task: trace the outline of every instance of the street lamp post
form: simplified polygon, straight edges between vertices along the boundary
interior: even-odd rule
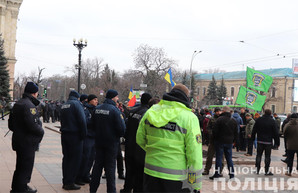
[[[197,53],[196,49],[193,53],[191,60],[190,69],[190,88],[189,88],[192,93],[192,88],[191,90],[192,84],[192,64],[194,59],[196,55],[202,52],[203,51],[198,51]]]
[[[83,39],[82,38],[76,42],[76,39],[73,39],[73,45],[77,48],[79,52],[78,59],[78,68],[77,66],[78,70],[78,91],[80,94],[80,80],[81,64],[81,53],[82,49],[86,47],[87,45],[87,41],[85,38],[85,43],[83,43]]]

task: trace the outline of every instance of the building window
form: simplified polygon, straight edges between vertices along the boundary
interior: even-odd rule
[[[207,95],[206,94],[206,87],[203,87],[203,96]]]
[[[200,87],[197,87],[197,95],[200,95]]]
[[[271,92],[271,97],[274,98],[276,97],[276,88],[274,87],[272,87]]]
[[[271,105],[271,109],[272,113],[276,113],[275,112],[276,108],[275,110],[275,105]]]
[[[235,91],[234,87],[231,87],[231,95],[229,96],[233,97],[234,95],[234,89]]]
[[[297,113],[297,106],[293,106],[293,113]]]

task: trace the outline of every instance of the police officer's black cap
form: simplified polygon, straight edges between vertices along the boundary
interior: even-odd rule
[[[150,99],[153,97],[148,93],[143,93],[141,97],[141,104],[148,104]]]
[[[88,97],[88,95],[84,94],[83,93],[80,97],[80,100],[81,102],[87,99]]]
[[[117,96],[118,96],[118,92],[116,90],[110,89],[109,89],[106,94],[106,98],[111,99]]]
[[[26,84],[24,92],[26,93],[30,93],[30,94],[38,92],[38,87],[35,83],[31,82],[27,82],[27,84]]]
[[[70,96],[74,96],[75,98],[79,98],[80,96],[80,95],[77,91],[73,90],[72,90],[69,95]]]
[[[94,99],[98,97],[97,96],[93,94],[90,94],[88,97],[88,102],[89,102]]]

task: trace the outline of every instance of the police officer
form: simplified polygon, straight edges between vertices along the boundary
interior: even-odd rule
[[[176,84],[170,92],[164,95],[162,100],[157,104],[152,106],[144,115],[138,127],[136,140],[139,145],[146,152],[144,173],[144,192],[180,192],[187,188],[193,190],[199,191],[201,187],[201,179],[203,158],[202,157],[202,141],[199,122],[195,114],[191,112],[189,98],[189,91],[187,87],[181,84]]]
[[[118,92],[115,90],[109,89],[106,94],[106,98],[102,105],[96,107],[94,115],[92,118],[96,134],[95,140],[96,154],[95,163],[93,167],[92,174],[92,178],[90,184],[90,192],[95,193],[99,186],[103,167],[105,170],[107,181],[107,192],[116,192],[115,179],[116,158],[117,156],[120,141],[120,137],[124,135],[125,129],[125,125],[123,117],[120,111],[116,106],[116,102],[118,101]]]
[[[87,99],[87,103],[83,103],[86,116],[87,126],[87,136],[84,141],[83,150],[82,162],[81,163],[79,174],[76,181],[79,185],[80,184],[90,183],[90,171],[92,167],[95,157],[95,133],[94,128],[92,125],[92,120],[91,122],[92,117],[94,114],[95,108],[98,104],[98,99],[96,95],[92,94],[90,94]]]
[[[141,97],[141,105],[130,110],[127,122],[127,127],[125,135],[125,161],[126,173],[125,178],[124,189],[120,190],[120,192],[129,192],[133,189],[134,192],[143,192],[143,179],[144,169],[145,155],[145,151],[137,145],[136,140],[136,135],[140,120],[149,108],[149,104],[148,106],[149,100],[153,97],[148,93],[143,93]]]
[[[25,90],[23,96],[14,106],[11,112],[8,125],[9,129],[13,131],[12,140],[12,147],[15,152],[16,150],[16,168],[14,172],[11,188],[12,188],[11,193],[20,192],[33,193],[38,192],[27,185],[30,181],[34,163],[35,153],[37,149],[39,144],[43,138],[44,132],[38,113],[36,106],[40,103],[37,99],[38,93],[38,86],[32,82],[28,82],[25,87]]]
[[[69,95],[69,99],[66,103],[62,105],[61,110],[61,140],[63,157],[62,161],[63,183],[63,189],[68,190],[75,190],[80,189],[80,186],[76,185],[75,182],[80,167],[83,150],[83,142],[86,136],[87,132],[86,118],[85,115],[84,110],[79,100],[80,94],[74,90],[72,90]]]

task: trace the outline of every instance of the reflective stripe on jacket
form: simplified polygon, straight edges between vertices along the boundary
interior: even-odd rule
[[[146,112],[141,121],[138,128],[136,140],[139,145],[146,151],[145,166],[144,172],[151,176],[168,180],[188,182],[194,189],[201,189],[201,181],[202,165],[203,161],[202,156],[202,145],[201,134],[198,119],[183,103],[173,101],[161,100],[158,104],[153,106]]]

